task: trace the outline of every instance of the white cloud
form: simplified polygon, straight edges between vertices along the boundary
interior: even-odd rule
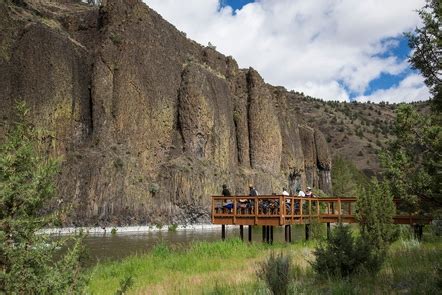
[[[384,56],[386,52],[398,44],[390,38],[400,37],[402,32],[411,30],[419,24],[419,18],[415,10],[423,6],[425,0],[368,0],[364,1],[344,0],[339,1],[319,0],[260,0],[246,5],[234,13],[231,7],[221,7],[219,0],[145,0],[146,3],[179,29],[186,32],[189,37],[205,45],[210,41],[222,53],[233,56],[241,67],[253,67],[258,70],[267,82],[325,99],[349,99],[350,95],[361,97],[368,88],[370,81],[379,77],[382,73],[396,75],[408,69],[407,62],[394,56]],[[402,93],[401,99],[405,99],[406,95],[399,87],[392,95]],[[409,90],[426,89],[425,88],[406,88]]]
[[[356,100],[363,102],[369,101],[374,102],[388,101],[392,103],[405,102],[412,102],[426,100],[430,95],[429,91],[425,84],[422,76],[415,74],[410,74],[401,81],[399,85],[392,87],[388,89],[382,89],[375,91],[371,94],[367,96],[361,96],[356,98]]]

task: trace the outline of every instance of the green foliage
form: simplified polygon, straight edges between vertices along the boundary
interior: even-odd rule
[[[122,44],[123,40],[121,36],[121,35],[115,33],[111,33],[110,36],[111,41],[116,45],[118,45]]]
[[[409,60],[414,69],[418,69],[425,78],[425,83],[429,88],[434,97],[433,101],[436,108],[439,112],[442,111],[442,67],[441,56],[440,56],[442,48],[442,32],[440,28],[442,12],[442,5],[440,0],[427,0],[425,6],[421,9],[417,11],[422,21],[423,25],[421,28],[416,28],[414,32],[404,33],[408,39],[409,46],[412,50],[412,54]]]
[[[177,229],[178,225],[176,224],[172,224],[168,226],[168,231],[171,232],[175,232]]]
[[[114,167],[118,170],[122,170],[122,169],[124,165],[124,163],[122,159],[120,158],[116,158],[114,161]]]
[[[376,272],[381,267],[381,257],[372,251],[370,247],[362,237],[353,238],[350,227],[339,224],[332,232],[330,237],[327,242],[320,244],[314,251],[315,260],[312,264],[313,269],[317,274],[330,277],[348,277],[362,272],[369,271]]]
[[[380,157],[381,163],[385,171],[384,175],[390,186],[394,195],[401,198],[404,201],[401,208],[412,213],[417,212],[432,212],[435,208],[439,208],[442,203],[441,189],[442,175],[440,172],[442,168],[442,128],[435,116],[425,115],[416,111],[414,107],[410,105],[402,104],[396,109],[396,118],[394,132],[396,137],[393,141],[389,142],[387,147],[381,152]]]
[[[149,186],[149,192],[153,194],[154,194],[158,192],[160,188],[159,184],[155,183],[150,183]]]
[[[341,157],[337,157],[333,159],[332,170],[332,179],[333,195],[341,197],[353,197],[356,195],[358,186],[365,186],[368,182],[367,178],[363,173],[359,171],[353,163]]]
[[[50,239],[46,235],[38,234],[39,229],[56,224],[57,219],[55,215],[43,214],[46,205],[55,195],[56,191],[54,183],[54,178],[58,172],[58,161],[44,154],[45,146],[42,140],[45,136],[44,132],[32,126],[27,119],[28,109],[24,103],[17,103],[17,121],[13,123],[4,141],[0,146],[0,263],[1,267],[0,280],[0,293],[15,294],[50,294],[81,293],[85,286],[87,279],[81,272],[81,266],[80,259],[83,252],[81,243],[81,239],[74,239],[74,245],[69,248],[67,254],[63,256],[57,261],[52,261],[56,250],[67,241],[63,240],[56,242]]]
[[[274,252],[271,252],[267,260],[259,264],[259,267],[257,271],[257,275],[261,280],[265,281],[272,294],[278,295],[283,294],[288,294],[289,286],[291,279],[292,268],[291,257],[280,252],[277,256]]]
[[[117,233],[117,229],[116,228],[112,228],[111,230],[111,234],[114,235],[118,234]]]
[[[115,293],[115,295],[121,295],[126,294],[126,293],[130,288],[133,284],[133,280],[132,276],[127,276],[120,281],[120,285],[118,289]]]
[[[361,188],[357,198],[356,207],[357,210],[356,217],[360,225],[362,238],[376,251],[382,252],[386,251],[390,243],[394,241],[397,237],[397,232],[395,227],[393,224],[393,217],[396,211],[392,196],[387,182],[379,182],[375,179],[372,179],[369,186],[365,188]]]

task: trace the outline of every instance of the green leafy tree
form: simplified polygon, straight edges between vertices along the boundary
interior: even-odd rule
[[[17,103],[17,120],[12,125],[4,141],[0,146],[0,293],[11,294],[67,294],[82,293],[87,280],[81,269],[80,259],[83,252],[81,245],[81,239],[74,239],[73,245],[69,247],[66,254],[56,253],[66,240],[56,242],[40,232],[43,228],[53,225],[57,219],[55,214],[44,214],[45,205],[55,196],[56,190],[53,179],[58,172],[58,161],[46,155],[42,138],[45,133],[33,126],[27,121],[28,109],[24,103]],[[62,257],[54,260],[56,256]]]
[[[356,207],[357,212],[356,217],[359,223],[361,231],[361,237],[371,246],[374,251],[379,251],[379,254],[383,254],[387,249],[390,243],[393,242],[397,235],[396,229],[393,223],[393,217],[395,214],[396,209],[390,189],[387,182],[380,182],[374,178],[366,188],[361,188],[357,198]]]
[[[414,51],[409,59],[409,61],[414,68],[419,70],[425,78],[425,84],[429,87],[433,97],[433,101],[439,113],[442,109],[442,60],[441,56],[442,48],[442,32],[440,28],[441,24],[442,6],[442,2],[439,0],[427,0],[425,6],[421,9],[417,11],[422,20],[423,26],[419,28],[417,28],[412,32],[405,33],[408,39],[410,48]]]
[[[383,177],[388,183],[394,196],[403,200],[399,207],[400,210],[407,211],[411,213],[418,213],[433,212],[441,206],[441,202],[442,164],[442,129],[433,116],[417,112],[413,106],[406,104],[401,104],[396,111],[396,118],[394,130],[395,139],[389,142],[387,146],[380,154],[380,160],[384,170]]]

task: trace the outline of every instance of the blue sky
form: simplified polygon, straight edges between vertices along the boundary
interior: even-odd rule
[[[256,1],[242,0],[143,0],[180,30],[186,32],[188,37],[204,45],[211,41],[222,54],[234,56],[241,68],[253,67],[262,75],[266,82],[327,100],[388,101],[392,102],[425,100],[429,98],[429,93],[419,73],[411,69],[407,61],[410,50],[403,32],[410,31],[420,24],[420,20],[415,11],[424,5],[425,0],[366,0],[362,1],[346,0],[335,1],[325,0],[262,0]]]
[[[233,8],[235,10],[240,9],[245,5],[249,3],[251,3],[255,1],[243,0],[224,0],[220,2],[222,6],[229,6]]]

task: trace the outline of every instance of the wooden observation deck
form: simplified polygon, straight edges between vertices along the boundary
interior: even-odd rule
[[[289,196],[277,195],[252,196],[212,196],[212,224],[223,224],[222,231],[223,229],[222,237],[225,238],[225,225],[239,225],[241,238],[243,238],[243,225],[249,225],[249,240],[251,240],[251,226],[258,225],[263,226],[263,239],[269,240],[269,235],[273,236],[273,226],[286,226],[286,240],[291,238],[287,236],[287,232],[292,224],[296,224],[327,223],[328,234],[330,230],[330,223],[356,223],[356,198],[313,198]],[[422,232],[422,226],[431,223],[431,217],[403,214],[398,213],[393,219],[394,223],[399,224],[407,224],[421,226],[418,231]],[[306,238],[308,239],[308,229],[306,226]],[[395,200],[396,205],[401,201]]]

